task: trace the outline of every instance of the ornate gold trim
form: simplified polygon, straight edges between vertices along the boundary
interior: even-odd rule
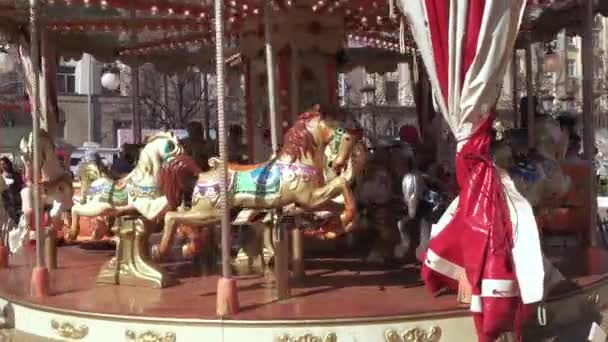
[[[380,324],[399,324],[405,321],[434,319],[454,319],[471,318],[470,310],[466,308],[450,309],[444,311],[434,312],[429,312],[388,316],[344,318],[313,319],[291,320],[276,319],[272,320],[228,320],[222,321],[218,319],[181,318],[173,317],[152,317],[133,315],[98,313],[53,307],[30,302],[22,298],[8,295],[0,291],[0,298],[9,301],[15,305],[50,314],[65,315],[73,316],[84,319],[109,320],[119,320],[133,322],[139,322],[149,324],[171,324],[194,325],[202,325],[240,327],[256,327],[260,326],[281,328],[290,327],[339,325]],[[608,276],[606,280],[606,285],[608,285]]]
[[[60,337],[69,339],[78,340],[82,339],[88,335],[89,329],[86,325],[81,325],[77,327],[70,323],[66,322],[60,323],[55,320],[51,320],[51,325],[52,329],[56,331]]]
[[[310,334],[307,334],[299,336],[292,336],[288,334],[283,334],[274,341],[279,342],[337,342],[337,335],[334,333],[327,333],[324,338]]]
[[[147,331],[138,335],[132,330],[127,330],[126,333],[127,341],[130,342],[176,342],[176,335],[172,332],[168,332],[163,335],[152,331]]]
[[[428,332],[421,328],[417,327],[408,329],[404,331],[399,334],[396,330],[390,329],[385,331],[384,338],[385,342],[439,342],[442,334],[441,328],[434,326]]]

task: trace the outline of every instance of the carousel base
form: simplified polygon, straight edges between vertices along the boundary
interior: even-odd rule
[[[217,319],[216,314],[217,275],[193,275],[192,265],[168,264],[163,267],[180,279],[179,284],[163,289],[96,284],[96,276],[101,266],[113,255],[113,251],[90,251],[73,246],[59,248],[59,268],[50,272],[50,297],[38,299],[30,296],[30,278],[35,257],[31,249],[10,257],[10,269],[0,270],[0,302],[6,326],[19,334],[37,336],[40,340],[123,341],[157,341],[161,342],[190,341],[284,341],[327,342],[382,341],[393,342],[410,341],[407,336],[422,336],[412,341],[476,341],[474,326],[468,310],[458,305],[454,295],[432,297],[418,281],[418,270],[410,265],[395,269],[384,269],[364,264],[357,260],[308,260],[306,279],[292,284],[292,298],[284,301],[274,301],[275,288],[272,275],[245,275],[236,277],[239,291],[240,312],[230,319]],[[545,319],[531,325],[528,330],[535,336],[529,341],[541,341],[540,336],[554,336],[561,327],[570,332],[574,324],[584,318],[602,323],[601,310],[608,307],[608,253],[600,250],[585,250],[577,256],[564,259],[562,271],[576,270],[578,274],[572,273],[575,281],[570,287],[556,290],[552,298],[539,307]],[[582,333],[588,333],[591,320],[580,323]],[[585,341],[586,334],[582,339],[570,338],[566,341]]]

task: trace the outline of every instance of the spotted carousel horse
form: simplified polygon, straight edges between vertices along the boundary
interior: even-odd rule
[[[33,133],[29,135],[28,139],[23,138],[20,143],[21,157],[26,169],[27,187],[21,190],[23,214],[18,225],[18,229],[8,233],[12,252],[17,251],[33,232],[29,224],[33,213],[32,208],[33,201],[31,187],[31,178],[34,167],[39,167],[41,176],[39,184],[42,204],[45,213],[43,223],[47,222],[58,230],[63,227],[62,215],[69,212],[73,205],[73,188],[72,177],[59,161],[57,157],[56,147],[50,135],[42,129],[39,134],[40,166],[33,165]]]
[[[263,211],[282,208],[294,204],[311,211],[316,210],[331,199],[341,194],[351,195],[349,186],[353,176],[352,168],[346,166],[357,137],[345,125],[345,121],[330,114],[343,114],[338,112],[322,111],[320,106],[315,106],[310,111],[303,113],[285,135],[283,147],[274,158],[261,164],[249,165],[229,164],[227,185],[228,193],[228,200],[233,208],[243,208]],[[218,158],[211,158],[209,163],[212,170],[199,174],[192,197],[192,205],[191,210],[167,212],[164,218],[163,235],[159,245],[152,246],[152,255],[155,260],[161,260],[169,252],[178,224],[201,227],[220,221],[220,190]],[[328,144],[337,150],[336,157],[331,163],[331,167],[339,176],[328,182],[323,181],[324,160],[323,155]],[[185,256],[192,256],[192,244],[183,246]],[[174,193],[175,202],[181,202],[182,193]]]
[[[94,180],[86,190],[83,203],[75,204],[72,210],[72,227],[67,237],[70,241],[77,239],[80,230],[79,223],[79,217],[95,217],[99,216],[116,217],[131,214],[141,214],[147,221],[154,221],[171,208],[166,196],[162,192],[160,186],[157,181],[157,177],[162,167],[170,163],[177,157],[183,154],[183,150],[176,136],[169,132],[161,132],[149,138],[141,152],[136,166],[133,171],[123,178],[118,180],[114,180],[108,177],[102,177]]]

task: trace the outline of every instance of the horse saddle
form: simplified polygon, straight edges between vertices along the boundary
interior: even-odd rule
[[[115,190],[122,191],[126,189],[127,183],[121,180],[119,180],[114,183]]]
[[[280,186],[281,180],[279,166],[273,163],[269,163],[249,171],[240,171],[236,172],[234,186],[235,193],[246,193],[256,195],[265,195],[278,193]]]
[[[512,177],[516,177],[522,179],[528,183],[534,183],[540,180],[541,177],[541,173],[536,164],[531,162],[521,162],[516,164],[516,165],[509,169],[509,173]]]

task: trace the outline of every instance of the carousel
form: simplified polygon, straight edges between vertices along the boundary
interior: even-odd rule
[[[24,217],[16,228],[3,223],[0,257],[0,300],[2,322],[16,340],[149,341],[404,341],[484,341],[605,340],[605,309],[608,292],[608,250],[596,238],[594,148],[591,54],[584,54],[583,140],[586,162],[573,164],[565,159],[569,128],[551,115],[542,115],[532,100],[514,111],[515,128],[494,135],[495,106],[506,69],[516,48],[527,51],[527,97],[533,97],[530,44],[550,39],[563,27],[578,28],[586,49],[592,49],[591,23],[596,12],[607,13],[604,3],[559,0],[548,4],[518,0],[463,1],[449,7],[445,1],[286,1],[88,0],[0,1],[0,31],[24,69],[33,118],[32,134],[22,140],[20,147],[26,170]],[[98,159],[86,159],[81,167],[79,184],[74,184],[56,158],[57,102],[55,72],[59,58],[80,57],[84,51],[108,63],[119,60],[133,68],[133,138],[140,147],[135,170],[123,177],[112,176]],[[168,73],[194,66],[205,67],[211,59],[216,61],[219,154],[201,165],[175,135],[165,131],[143,139],[138,95],[138,67],[147,62]],[[401,63],[416,65],[416,98],[420,126],[408,143],[369,139],[354,118],[338,106],[338,72],[361,66],[381,72],[392,71]],[[228,163],[225,111],[226,72],[241,69],[245,93],[246,164]],[[454,155],[447,162],[435,158],[439,144],[451,145]],[[444,129],[429,127],[431,114],[445,118]],[[99,231],[85,227],[96,220],[108,228]],[[441,164],[453,164],[446,173],[433,171]],[[116,75],[109,74],[101,82],[116,85]],[[264,146],[266,125],[270,132],[270,151]],[[348,41],[358,41],[358,49],[349,48]]]

